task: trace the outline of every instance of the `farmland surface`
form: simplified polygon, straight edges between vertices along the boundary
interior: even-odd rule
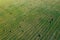
[[[60,40],[60,0],[0,0],[0,40]]]

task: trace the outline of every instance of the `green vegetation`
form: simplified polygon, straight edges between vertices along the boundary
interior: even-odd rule
[[[0,0],[0,40],[60,40],[60,0]]]

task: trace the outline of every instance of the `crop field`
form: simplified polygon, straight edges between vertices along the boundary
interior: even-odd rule
[[[60,0],[0,0],[0,40],[60,40]]]

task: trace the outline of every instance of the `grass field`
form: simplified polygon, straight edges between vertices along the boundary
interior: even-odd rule
[[[0,0],[0,40],[60,40],[60,0]]]

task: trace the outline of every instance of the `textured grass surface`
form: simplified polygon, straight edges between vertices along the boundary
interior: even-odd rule
[[[60,0],[0,0],[0,40],[60,40]]]

